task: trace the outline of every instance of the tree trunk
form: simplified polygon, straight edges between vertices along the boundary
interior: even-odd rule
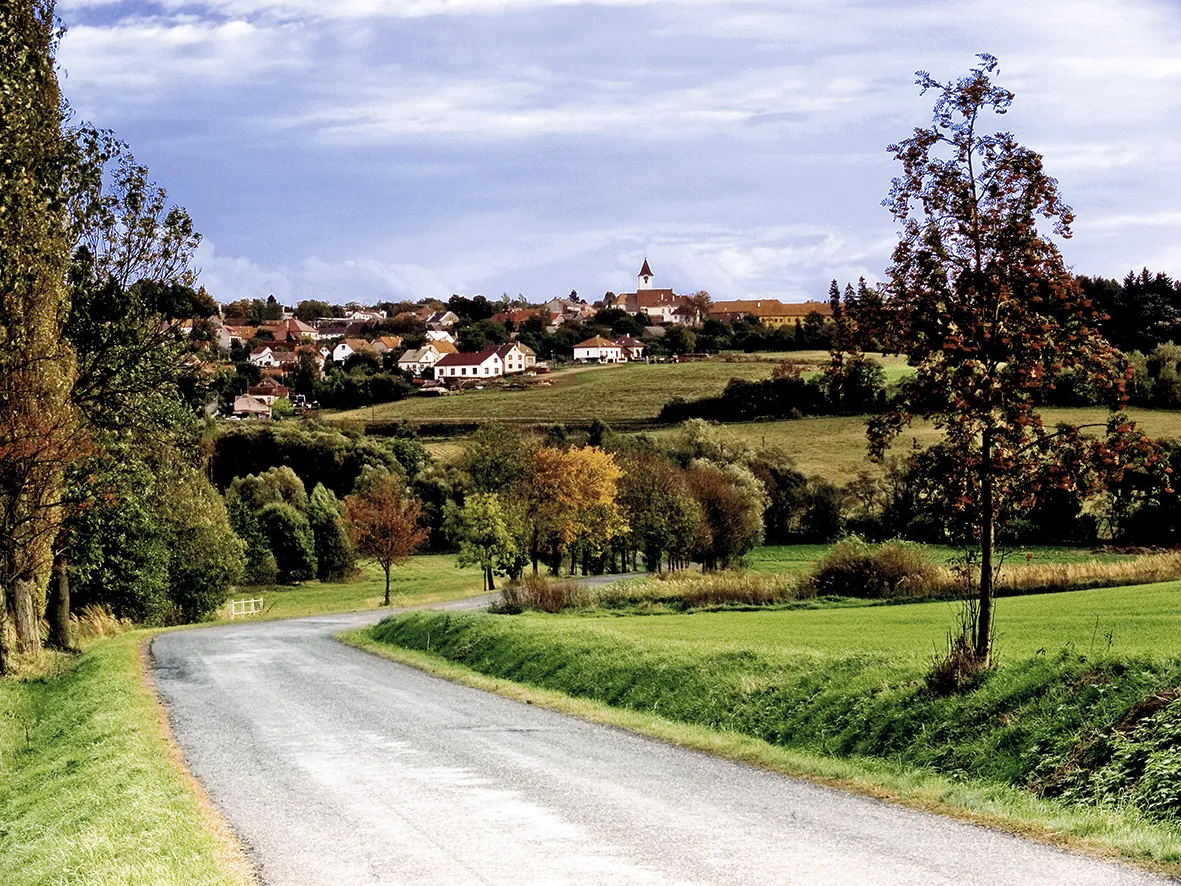
[[[387,566],[385,569],[385,594],[383,604],[383,606],[387,606],[391,605],[390,588],[390,570]]]
[[[42,642],[39,619],[36,612],[34,589],[36,584],[35,579],[18,579],[15,584],[13,599],[13,612],[17,643],[17,650],[21,655],[34,656],[42,650]]]
[[[491,567],[487,567],[486,572],[487,590],[491,592],[496,590],[494,582],[494,575]]]
[[[70,592],[68,570],[68,557],[64,552],[55,557],[48,610],[50,625],[50,644],[60,649],[68,650],[73,648],[72,627],[70,619]]]
[[[11,654],[9,643],[8,610],[10,595],[8,585],[8,579],[6,575],[0,583],[0,676],[6,676],[8,672],[8,664]]]
[[[977,627],[975,642],[975,657],[979,663],[987,663],[990,657],[992,636],[993,570],[993,555],[995,512],[993,489],[993,477],[991,432],[987,430],[983,432],[981,475],[981,570]]]

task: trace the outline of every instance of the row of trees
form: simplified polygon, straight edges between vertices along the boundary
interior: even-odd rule
[[[124,145],[110,134],[84,125],[72,127],[56,81],[54,55],[59,32],[52,1],[41,1],[0,7],[0,262],[0,673],[8,668],[12,650],[33,655],[41,648],[41,619],[48,615],[53,643],[70,647],[71,575],[84,599],[92,598],[112,575],[135,576],[150,588],[141,616],[186,619],[204,611],[234,579],[239,565],[223,504],[199,469],[196,416],[185,406],[184,390],[193,388],[182,361],[189,347],[170,327],[177,319],[209,316],[217,307],[196,285],[190,259],[200,239],[184,209],[172,205]],[[110,544],[121,533],[129,544]]]

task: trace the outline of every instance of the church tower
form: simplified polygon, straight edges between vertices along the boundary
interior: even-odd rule
[[[637,291],[648,290],[653,289],[652,282],[654,276],[645,257],[643,264],[638,275]]]

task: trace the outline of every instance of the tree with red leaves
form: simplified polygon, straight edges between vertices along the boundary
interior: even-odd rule
[[[944,486],[979,544],[979,580],[974,623],[964,627],[963,645],[977,665],[986,666],[991,659],[993,634],[994,535],[998,516],[1032,506],[1041,490],[1054,486],[1089,494],[1118,478],[1129,461],[1152,451],[1149,443],[1122,414],[1128,368],[1121,354],[1099,334],[1100,311],[1085,298],[1054,242],[1038,230],[1038,220],[1047,220],[1058,237],[1068,239],[1073,216],[1037,153],[1018,144],[1011,132],[982,133],[984,116],[1006,114],[1015,96],[991,82],[999,64],[993,56],[984,55],[967,76],[945,84],[919,71],[917,85],[937,93],[932,124],[889,148],[902,167],[884,204],[902,226],[886,281],[880,336],[886,352],[905,354],[917,372],[903,384],[893,407],[869,423],[870,455],[880,460],[892,442],[915,419],[929,420],[943,435],[938,447]],[[1079,427],[1047,428],[1035,408],[1035,393],[1067,369],[1085,377],[1107,396],[1112,411],[1101,435],[1089,436]]]
[[[391,568],[405,562],[430,534],[419,522],[421,503],[405,493],[405,480],[396,475],[386,475],[373,480],[361,491],[345,497],[342,503],[342,516],[351,540],[359,555],[374,560],[382,567],[385,575],[385,593],[383,605],[391,605],[390,584]]]

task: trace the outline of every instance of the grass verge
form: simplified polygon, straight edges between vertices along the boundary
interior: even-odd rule
[[[249,862],[185,768],[171,739],[163,707],[147,684],[141,650],[146,633],[137,630],[99,643],[75,661],[73,668],[55,676],[23,681],[0,681],[0,867],[0,882],[10,886],[41,884],[85,884],[95,886],[239,886],[255,882]]]
[[[1176,751],[1169,738],[1169,708],[1142,709],[1141,701],[1181,681],[1181,663],[1144,660],[1091,662],[1072,654],[1015,663],[994,674],[977,693],[950,699],[935,699],[921,692],[921,668],[873,655],[831,657],[761,654],[725,645],[708,652],[681,644],[631,643],[597,630],[603,619],[412,615],[348,634],[347,642],[464,683],[709,752],[1116,858],[1181,875],[1181,833],[1165,782]],[[1156,754],[1166,778],[1154,788],[1143,760]],[[538,622],[583,622],[582,628],[550,632],[535,629]],[[1143,750],[1139,772],[1128,760]],[[1122,735],[1137,747],[1118,748]],[[1092,754],[1085,765],[1079,747]]]

